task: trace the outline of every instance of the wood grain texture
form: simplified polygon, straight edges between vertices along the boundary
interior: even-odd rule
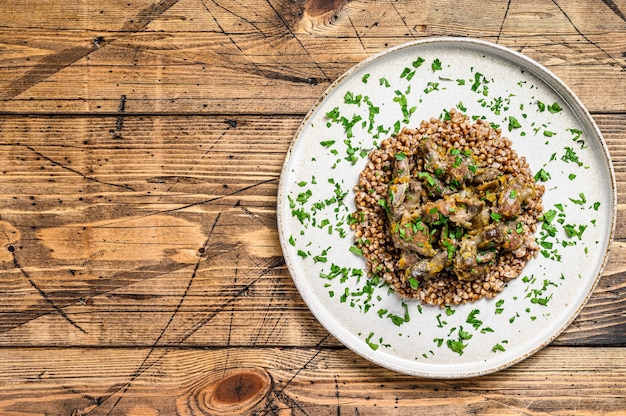
[[[464,414],[499,415],[540,414],[575,415],[595,414],[622,415],[626,404],[626,371],[615,365],[626,353],[623,348],[580,348],[550,347],[513,367],[493,375],[461,380],[434,380],[403,376],[375,366],[348,351],[326,347],[323,337],[317,347],[293,349],[269,348],[261,350],[252,348],[192,350],[170,349],[35,349],[6,349],[0,359],[0,412],[6,415],[67,414],[114,415],[198,415],[250,414],[261,415],[378,415],[387,413],[399,415],[431,414],[436,415]],[[239,401],[224,396],[224,384],[232,384],[240,389]],[[23,374],[19,380],[11,377],[11,373]]]
[[[622,415],[626,410],[626,180],[626,4],[623,0],[431,1],[273,0],[243,2],[227,0],[117,0],[96,2],[85,0],[6,0],[0,3],[0,376],[0,415],[361,415],[468,414],[495,415]],[[608,263],[589,302],[572,325],[546,349],[505,371],[466,380],[431,380],[400,375],[371,364],[345,348],[317,322],[298,294],[282,258],[276,223],[276,197],[282,164],[292,139],[305,114],[335,79],[355,64],[389,47],[413,40],[444,36],[474,37],[506,46],[537,60],[566,82],[591,112],[605,138],[615,168],[618,198],[617,225]]]
[[[0,179],[3,227],[6,238],[0,249],[0,290],[7,298],[0,306],[0,345],[72,346],[123,345],[171,345],[198,346],[207,345],[312,346],[324,332],[302,302],[283,262],[276,225],[275,196],[284,154],[300,122],[300,117],[239,117],[235,119],[194,116],[125,116],[122,123],[115,117],[4,117],[0,118],[0,163],[6,167]],[[563,345],[626,345],[626,318],[622,312],[626,277],[625,250],[626,230],[619,226],[610,264],[594,296],[576,322],[556,343]],[[626,116],[606,115],[597,118],[617,165],[621,164],[618,134],[626,129]],[[235,318],[242,313],[261,317],[252,322]]]
[[[308,12],[288,1],[264,2],[253,8],[241,3],[202,2],[193,6],[184,1],[169,0],[158,3],[117,4],[105,7],[82,1],[68,10],[77,17],[70,22],[58,15],[20,13],[4,27],[0,27],[0,43],[7,51],[6,65],[0,68],[0,111],[10,113],[72,113],[117,112],[120,96],[126,96],[126,111],[138,113],[188,112],[217,113],[305,113],[333,81],[353,65],[385,48],[411,40],[435,36],[470,36],[498,43],[522,52],[546,66],[564,80],[593,112],[615,112],[624,110],[623,94],[626,90],[625,66],[626,28],[619,14],[612,11],[600,0],[562,4],[548,0],[506,4],[493,7],[487,2],[462,3],[436,0],[426,9],[413,2],[321,2]],[[6,1],[0,11],[14,16],[23,7]],[[339,7],[334,14],[323,13],[322,5]],[[28,31],[16,31],[15,27],[25,27]]]

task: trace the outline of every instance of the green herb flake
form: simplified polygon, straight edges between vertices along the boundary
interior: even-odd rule
[[[501,299],[497,301],[495,305],[496,306],[495,313],[496,314],[502,314],[504,308],[502,307],[504,303],[504,301],[505,300]]]
[[[420,57],[419,57],[414,61],[412,62],[412,66],[415,68],[419,68],[425,61],[426,60]]]
[[[547,108],[550,113],[555,114],[562,111],[562,109],[558,103],[556,102],[552,103],[554,104],[548,106]]]
[[[576,228],[576,225],[569,224],[565,224],[563,228],[569,238],[578,237],[579,241],[580,240],[582,239],[582,235],[585,230],[588,227],[585,225],[578,225],[578,228]]]
[[[518,120],[514,117],[513,116],[509,116],[508,129],[510,131],[514,130],[512,129],[520,128],[522,127]]]
[[[374,332],[370,332],[368,336],[365,340],[366,344],[373,350],[375,351],[376,350],[379,348],[379,345],[371,341],[372,337],[374,336]]]
[[[368,80],[370,76],[369,72],[368,74],[363,75],[362,80],[361,78],[362,83],[367,84]]]
[[[349,104],[355,104],[359,106],[363,97],[360,94],[355,96],[351,91],[348,91],[344,96],[344,103]]]
[[[545,182],[551,179],[551,177],[549,173],[543,168],[541,168],[535,175],[534,177],[535,181],[540,182]]]
[[[400,132],[401,124],[399,120],[395,122],[393,126],[394,134],[396,134]]]
[[[580,199],[569,198],[569,200],[575,204],[580,205],[584,205],[586,202],[586,198],[584,194],[585,193],[579,193],[579,197]]]
[[[431,66],[432,70],[435,71],[442,70],[442,64],[441,62],[438,58],[434,60]]]
[[[575,163],[579,166],[581,166],[584,164],[579,160],[578,156],[574,150],[570,147],[565,147],[565,153],[561,158],[561,160],[565,161],[567,163],[571,162]]]
[[[291,234],[288,240],[289,244],[294,247],[295,247],[295,241],[292,235]]]
[[[475,92],[479,92],[478,89],[482,83],[485,79],[483,75],[479,72],[476,72],[474,75],[474,81],[471,87],[471,90]]]
[[[432,92],[440,90],[439,89],[439,83],[437,82],[433,82],[429,81],[427,84],[426,88],[424,89],[424,93],[428,94]]]
[[[399,161],[405,160],[407,156],[404,152],[399,152],[395,154],[395,159]]]
[[[459,336],[458,340],[450,339],[447,340],[446,344],[450,350],[462,356],[464,350],[468,345],[465,341],[472,338],[472,334],[462,330],[462,326],[458,331]]]
[[[416,71],[411,69],[412,68],[405,67],[403,71],[400,76],[400,78],[406,78],[406,80],[410,81],[413,77],[414,76]]]
[[[351,247],[350,245],[349,251],[356,255],[361,256],[363,255],[363,251],[359,248],[353,245]]]
[[[466,320],[467,323],[471,325],[476,329],[478,329],[483,323],[483,321],[477,318],[477,315],[481,312],[477,309],[475,309],[471,311]]]
[[[492,348],[492,352],[495,352],[499,351],[503,352],[507,350],[499,343],[496,343]]]
[[[543,102],[539,101],[537,101],[537,104],[540,112],[544,112],[546,108],[546,106]]]

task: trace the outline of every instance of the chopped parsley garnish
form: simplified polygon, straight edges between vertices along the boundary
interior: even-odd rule
[[[491,212],[490,214],[491,220],[492,218],[495,222],[499,222],[502,218],[501,214],[500,214],[496,212]]]
[[[406,159],[407,155],[403,152],[399,152],[395,154],[395,159],[399,161]]]
[[[400,78],[406,78],[407,81],[410,81],[413,77],[415,75],[416,71],[411,69],[412,68],[405,67],[403,71],[400,76]]]
[[[505,310],[502,307],[504,303],[504,299],[501,299],[497,301],[495,305],[496,306],[495,313],[496,314],[503,314],[501,313]]]
[[[483,323],[484,322],[476,317],[480,312],[478,309],[475,309],[471,311],[466,320],[467,323],[471,325],[476,329],[480,328],[480,327]]]
[[[566,224],[563,227],[566,233],[569,238],[578,237],[579,241],[580,240],[582,239],[582,235],[585,230],[588,227],[585,225],[578,225],[578,229],[577,230],[576,225]]]
[[[577,199],[569,198],[569,200],[575,204],[580,205],[584,205],[586,202],[586,198],[584,194],[585,193],[579,193],[579,198],[581,199]]]
[[[424,89],[424,93],[428,94],[434,91],[438,91],[439,89],[439,84],[438,82],[434,82],[428,81],[426,88]]]
[[[535,175],[534,177],[535,181],[540,182],[538,181],[545,182],[552,178],[551,177],[549,173],[543,168],[541,168]]]
[[[370,348],[375,351],[376,350],[379,348],[379,345],[371,341],[372,337],[374,336],[374,332],[370,332],[368,336],[365,340],[365,341]]]
[[[546,106],[543,102],[539,101],[537,101],[537,104],[540,112],[544,112],[546,108]]]
[[[463,354],[463,350],[469,345],[465,342],[473,337],[473,335],[466,331],[465,332],[461,326],[458,331],[458,339],[456,340],[452,339],[448,339],[446,343],[449,349],[458,354],[461,355]]]
[[[518,120],[513,116],[509,116],[508,130],[511,131],[514,129],[522,127]]]
[[[425,61],[425,59],[419,57],[414,61],[412,62],[412,66],[415,68],[417,68],[421,66]]]
[[[344,96],[344,102],[347,104],[355,104],[360,106],[363,97],[360,94],[355,96],[351,91],[348,91]]]
[[[363,251],[359,248],[353,245],[351,247],[350,245],[349,251],[356,255],[361,256],[363,255]]]
[[[554,114],[559,112],[563,110],[557,102],[552,103],[554,104],[548,106],[547,108],[550,113]]]
[[[499,351],[503,352],[507,350],[499,343],[497,343],[492,347],[492,351],[495,352]],[[503,342],[505,342],[504,340]]]
[[[561,160],[565,161],[567,163],[571,162],[575,163],[579,166],[581,166],[584,164],[579,160],[578,156],[574,150],[570,147],[565,147],[565,153],[561,158]]]

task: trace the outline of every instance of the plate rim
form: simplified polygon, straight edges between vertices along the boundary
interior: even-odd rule
[[[525,55],[510,48],[488,41],[467,37],[436,37],[409,41],[382,50],[368,57],[352,66],[331,83],[311,107],[300,123],[287,150],[281,170],[277,196],[277,226],[281,248],[285,262],[291,278],[307,308],[324,328],[344,346],[366,360],[382,367],[405,375],[437,379],[457,379],[481,376],[494,373],[512,366],[535,354],[553,342],[579,315],[593,294],[608,262],[615,233],[617,212],[617,188],[614,168],[605,138],[590,113],[577,95],[557,76],[545,66]],[[429,44],[468,45],[490,51],[522,68],[531,70],[533,75],[541,80],[570,105],[573,114],[580,123],[591,130],[598,140],[598,145],[602,152],[599,156],[606,164],[609,172],[609,182],[612,195],[610,212],[611,216],[606,246],[600,266],[591,286],[578,307],[560,327],[530,351],[511,358],[506,363],[476,371],[435,373],[404,368],[389,363],[374,356],[363,354],[352,346],[348,338],[355,338],[354,334],[329,328],[326,317],[319,312],[310,307],[311,297],[294,276],[295,271],[291,258],[283,254],[288,251],[288,237],[284,234],[283,223],[283,207],[286,203],[285,182],[293,152],[308,122],[325,100],[343,81],[362,68],[387,55],[395,53],[403,49],[418,48]],[[383,352],[382,355],[391,355]]]

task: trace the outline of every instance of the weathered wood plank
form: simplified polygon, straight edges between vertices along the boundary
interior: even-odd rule
[[[626,5],[623,0],[492,2],[303,0],[234,1],[156,0],[70,1],[6,0],[0,3],[0,190],[0,413],[8,415],[53,414],[89,415],[224,414],[289,415],[538,414],[623,414],[626,410],[626,369],[622,364],[626,343],[626,205],[625,194],[626,60]],[[591,110],[607,140],[616,171],[619,202],[616,235],[609,262],[590,301],[573,325],[546,349],[510,369],[488,376],[464,380],[428,380],[395,374],[371,364],[344,348],[314,319],[297,292],[282,258],[276,230],[276,195],[282,163],[294,133],[305,114],[331,82],[356,63],[392,45],[433,36],[468,36],[496,42],[527,54],[559,75]]]
[[[494,7],[486,1],[463,4],[447,1],[435,1],[427,8],[412,2],[395,3],[348,2],[337,14],[312,16],[299,5],[284,1],[262,2],[253,7],[232,2],[225,4],[210,2],[201,11],[186,2],[164,1],[158,11],[147,2],[94,6],[87,2],[79,2],[68,11],[77,15],[70,27],[58,4],[45,14],[33,6],[34,13],[8,13],[16,19],[0,30],[0,43],[6,51],[0,59],[0,111],[7,113],[113,113],[119,111],[120,96],[126,96],[125,111],[132,113],[305,113],[331,82],[356,63],[386,48],[414,39],[445,35],[468,36],[496,42],[527,54],[552,70],[566,82],[593,112],[616,112],[625,110],[619,91],[626,92],[625,70],[626,30],[619,15],[609,11],[601,0],[561,6],[544,0]],[[7,1],[0,12],[21,9]],[[16,32],[15,27],[28,28]]]
[[[0,294],[0,345],[47,346],[152,345],[169,324],[168,335],[159,341],[165,345],[251,345],[312,346],[326,333],[302,302],[283,263],[276,228],[275,200],[282,161],[301,117],[122,117],[4,117],[0,117],[0,221],[5,237],[0,248]],[[572,327],[556,341],[563,345],[626,345],[626,318],[622,312],[626,277],[624,203],[619,208],[617,235],[609,266],[592,299]],[[597,120],[606,137],[619,174],[623,169],[625,156],[619,139],[626,125],[625,116],[597,115]],[[241,310],[260,319],[241,320]],[[623,174],[617,180],[623,188]]]
[[[619,415],[626,409],[626,371],[617,365],[626,353],[623,348],[579,348],[549,347],[511,368],[491,375],[463,380],[433,380],[399,375],[371,364],[347,350],[328,349],[321,338],[317,348],[281,349],[277,348],[259,349],[241,348],[197,350],[165,349],[3,349],[0,361],[0,413],[7,415],[58,414],[123,415],[190,414],[278,414],[311,415],[347,414],[365,415],[464,414],[508,415],[527,414],[595,414]]]

